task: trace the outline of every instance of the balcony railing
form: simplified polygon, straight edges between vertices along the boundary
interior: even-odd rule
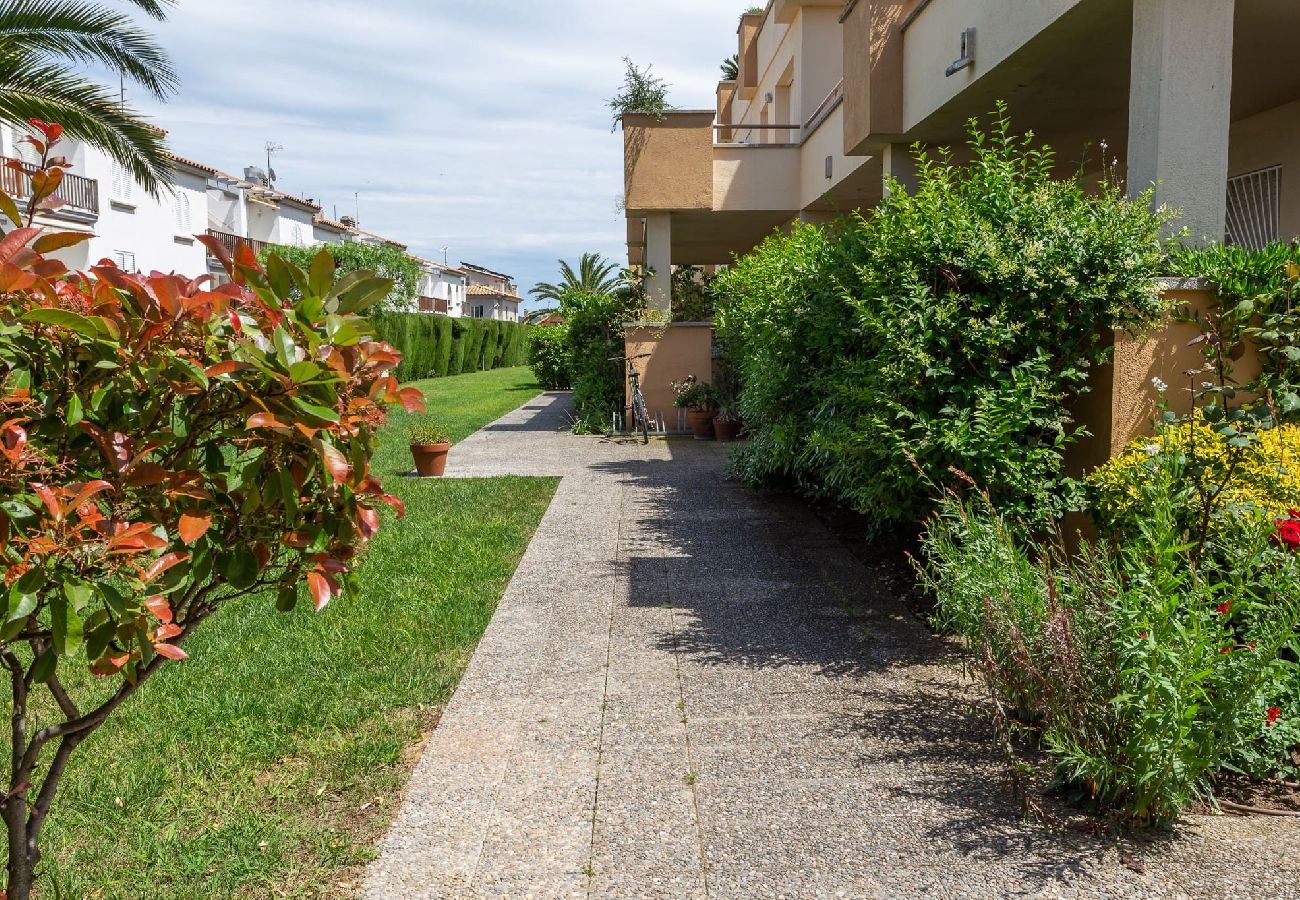
[[[53,196],[65,202],[63,207],[49,212],[56,214],[61,212],[78,214],[82,217],[97,217],[99,213],[99,201],[98,182],[94,179],[70,173],[65,171],[61,183]],[[36,168],[25,162],[7,157],[0,158],[0,189],[17,200],[24,200],[31,197],[30,173]],[[16,162],[23,168],[21,172],[9,166],[11,162]]]
[[[445,299],[422,296],[418,298],[418,308],[420,312],[429,313],[436,313],[447,314],[449,311],[448,300]]]
[[[277,246],[276,244],[238,236],[230,233],[208,228],[207,234],[220,240],[233,255],[239,242],[245,243],[259,256],[265,248]]]

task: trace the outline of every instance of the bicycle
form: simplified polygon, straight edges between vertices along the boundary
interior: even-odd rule
[[[632,427],[629,432],[640,431],[643,444],[648,444],[649,434],[649,421],[645,398],[640,385],[641,374],[636,367],[636,360],[649,358],[652,354],[646,353],[631,357],[618,357],[610,358],[609,362],[627,362],[627,376],[630,382],[631,396]]]

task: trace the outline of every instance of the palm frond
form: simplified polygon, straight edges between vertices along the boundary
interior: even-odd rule
[[[163,132],[150,124],[137,112],[120,104],[117,96],[107,88],[88,81],[58,66],[0,56],[0,121],[23,127],[32,117],[61,124],[67,135],[100,148],[125,168],[148,193],[156,197],[170,181],[171,167],[163,141]]]
[[[38,56],[51,63],[60,57],[82,63],[97,63],[122,73],[160,100],[176,90],[178,79],[168,55],[152,35],[134,25],[126,15],[91,2],[68,2],[64,0],[9,0],[0,4],[0,58],[14,56]]]

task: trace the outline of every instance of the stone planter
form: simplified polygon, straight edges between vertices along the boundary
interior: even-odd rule
[[[440,477],[444,474],[449,450],[451,445],[447,442],[435,444],[411,444],[410,448],[415,465],[416,473],[419,477]]]
[[[711,412],[696,410],[688,410],[687,415],[688,422],[692,430],[693,435],[696,440],[713,440],[713,426],[715,414]]]

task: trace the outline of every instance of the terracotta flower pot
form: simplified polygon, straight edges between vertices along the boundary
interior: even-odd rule
[[[711,440],[713,436],[713,425],[715,414],[711,412],[695,410],[688,410],[687,417],[695,440]]]
[[[716,439],[721,442],[731,442],[737,440],[741,429],[741,421],[737,418],[725,419],[715,418],[713,422],[713,427]]]
[[[441,477],[445,471],[447,456],[451,445],[447,442],[435,444],[411,444],[410,448],[415,464],[416,474],[420,477]]]

